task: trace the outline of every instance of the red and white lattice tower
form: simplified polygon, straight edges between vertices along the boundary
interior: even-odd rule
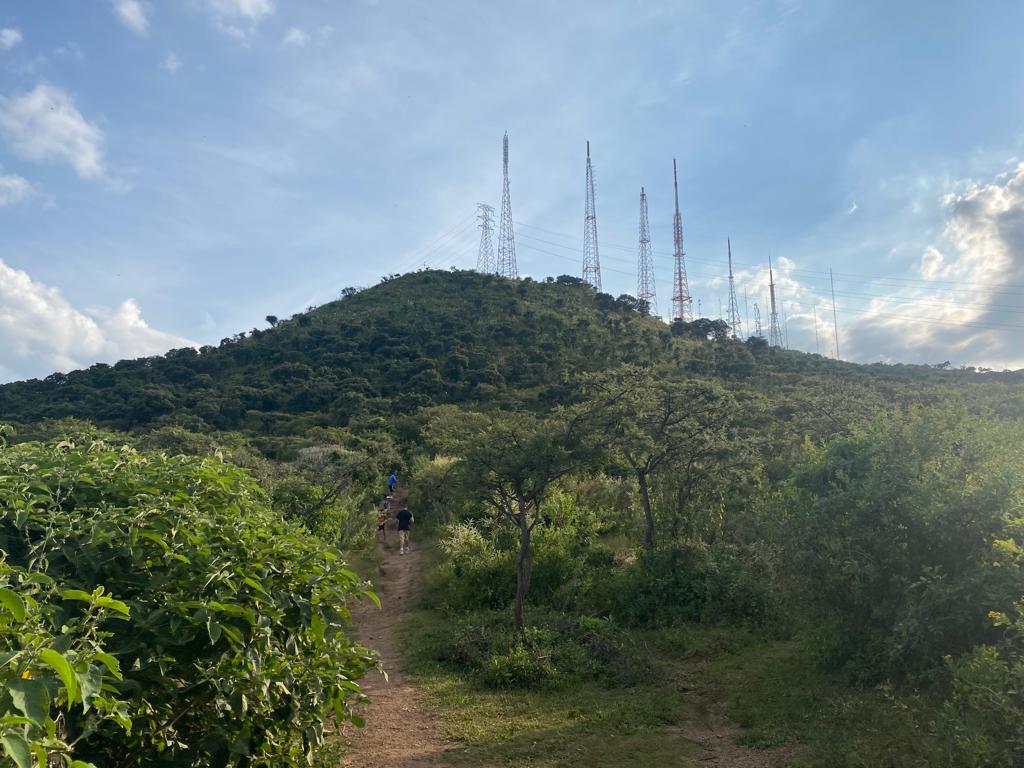
[[[496,273],[500,275],[511,278],[518,278],[518,272],[516,258],[510,194],[509,167],[509,141],[507,131],[503,139],[503,188]]]
[[[637,298],[647,302],[650,314],[658,316],[653,260],[648,217],[648,203],[644,188],[642,186],[640,196],[639,247],[637,289]]]
[[[683,246],[683,234],[681,216],[679,206],[678,181],[675,158],[673,161],[673,167],[675,198],[674,231],[674,272],[672,302],[672,318],[689,322],[693,320],[692,299],[689,290],[685,264],[685,254]]]
[[[586,177],[585,200],[584,245],[582,278],[600,292],[602,288],[598,247],[593,169],[591,164],[589,140],[586,145]]]

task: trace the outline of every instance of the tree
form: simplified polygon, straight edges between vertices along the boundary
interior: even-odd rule
[[[279,318],[274,315],[267,315],[264,320],[272,327],[276,326],[279,322]]]
[[[428,427],[433,442],[442,447],[447,454],[456,456],[460,481],[470,494],[485,504],[499,517],[513,524],[518,532],[519,548],[516,571],[517,584],[513,611],[516,629],[522,631],[524,627],[523,611],[532,573],[532,532],[541,519],[540,511],[543,500],[552,483],[565,476],[586,467],[598,453],[583,435],[586,414],[558,410],[551,418],[541,418],[525,413],[501,413],[494,416],[453,410],[440,411]]]
[[[681,505],[691,496],[703,477],[705,465],[718,459],[726,451],[734,404],[730,394],[709,382],[694,380],[681,381],[634,366],[624,366],[617,369],[588,377],[583,388],[591,400],[582,407],[594,414],[609,445],[628,465],[638,484],[645,521],[644,544],[649,550],[655,547],[655,520],[651,499],[651,483],[662,468],[671,467],[680,483]]]

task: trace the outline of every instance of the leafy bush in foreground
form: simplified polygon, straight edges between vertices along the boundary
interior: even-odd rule
[[[58,584],[65,599],[43,619],[74,671],[70,687],[77,682],[89,700],[101,682],[110,702],[89,701],[101,715],[116,715],[125,727],[97,716],[92,709],[64,706],[61,721],[63,739],[76,742],[76,757],[105,766],[287,766],[303,764],[322,739],[327,716],[351,717],[351,705],[361,696],[356,682],[374,663],[372,654],[347,638],[348,603],[367,594],[336,553],[274,516],[260,490],[246,473],[215,460],[143,454],[97,442],[81,446],[67,442],[0,447],[0,544],[12,568]],[[0,624],[0,653],[23,652],[26,642],[15,623]],[[51,687],[51,717],[56,718],[61,702],[83,700]],[[82,651],[82,637],[102,639],[102,658],[91,645]],[[94,599],[100,587],[117,599],[105,606]],[[122,605],[131,617],[117,616]]]

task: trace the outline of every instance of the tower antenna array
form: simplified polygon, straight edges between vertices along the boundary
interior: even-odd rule
[[[779,323],[779,317],[777,307],[775,286],[771,261],[769,255],[769,272],[770,280],[769,284],[770,292],[770,313],[769,336],[769,344],[772,346],[783,346],[783,341],[781,329]]]
[[[493,219],[494,207],[487,204],[478,203],[478,218],[480,222],[479,227],[481,232],[477,265],[477,271],[483,273],[493,273],[496,269],[495,259],[492,235],[493,231]]]
[[[511,207],[509,173],[509,142],[507,131],[503,139],[503,182],[502,205],[500,222],[497,265],[496,272],[500,275],[511,278],[518,278],[518,271],[516,261],[512,214]]]
[[[672,300],[673,304],[672,313],[672,319],[680,319],[686,322],[692,321],[693,317],[692,306],[692,298],[689,291],[685,265],[685,253],[683,247],[683,234],[681,217],[679,207],[678,184],[676,162],[674,157],[673,167],[675,198],[674,231],[674,275]]]
[[[731,239],[727,238],[728,263],[729,271],[729,295],[728,322],[731,329],[732,337],[738,340],[742,335],[742,322],[735,289],[735,282],[732,268],[731,255]]]
[[[600,292],[602,288],[598,245],[593,171],[591,162],[589,140],[586,144],[586,178],[585,201],[584,242],[583,271],[582,278],[593,286]]]
[[[640,196],[639,246],[637,292],[637,298],[647,302],[650,314],[658,316],[655,282],[648,216],[648,205],[645,191],[642,186]]]
[[[754,306],[754,325],[755,331],[754,335],[757,337],[763,337],[760,310],[758,305],[755,301]]]

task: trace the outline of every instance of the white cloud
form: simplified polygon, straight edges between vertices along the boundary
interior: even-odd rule
[[[851,205],[846,212],[846,215],[851,215],[857,211],[859,207],[856,201],[853,201]]]
[[[27,180],[21,176],[10,174],[0,175],[0,207],[19,203],[27,200],[35,196],[37,192],[34,186]]]
[[[11,97],[0,96],[0,131],[5,135],[14,154],[23,159],[37,162],[63,160],[70,163],[80,177],[94,179],[104,177],[104,135],[101,129],[84,118],[66,92],[54,86],[39,84],[34,90]]]
[[[1010,173],[1001,175],[988,184],[954,184],[959,191],[942,199],[948,210],[944,236],[950,247],[946,254],[933,245],[924,250],[918,266],[919,285],[891,290],[871,301],[866,314],[844,328],[843,338],[853,359],[907,360],[977,365],[1000,369],[1024,367],[1024,344],[1021,340],[1021,329],[1024,324],[1024,298],[1018,288],[1024,281],[1024,162]]]
[[[181,68],[182,63],[178,56],[172,51],[167,54],[162,63],[162,66],[164,70],[173,75]]]
[[[2,28],[0,31],[0,49],[9,50],[24,40],[21,32],[18,28]]]
[[[12,268],[0,260],[0,381],[43,376],[55,371],[65,371],[98,362],[112,362],[120,359],[158,354],[177,347],[195,346],[194,342],[150,327],[143,318],[138,304],[132,299],[125,300],[114,310],[80,311],[70,304],[57,289],[33,280],[26,272]]]
[[[306,45],[309,40],[308,34],[298,27],[291,27],[284,36],[282,44],[287,45],[293,45],[297,47],[302,47]]]
[[[255,31],[256,27],[264,18],[275,11],[275,0],[199,0],[200,5],[212,17],[214,25],[218,30],[242,43],[246,43]]]
[[[149,22],[145,10],[140,0],[114,0],[113,7],[116,16],[123,25],[139,35],[144,35],[148,34]]]
[[[236,18],[255,22],[260,20],[265,16],[273,13],[275,9],[274,0],[204,0],[204,5],[216,16],[227,19]]]
[[[55,57],[60,58],[65,58],[78,61],[84,60],[85,56],[83,49],[76,43],[71,41],[55,48],[53,52]]]

